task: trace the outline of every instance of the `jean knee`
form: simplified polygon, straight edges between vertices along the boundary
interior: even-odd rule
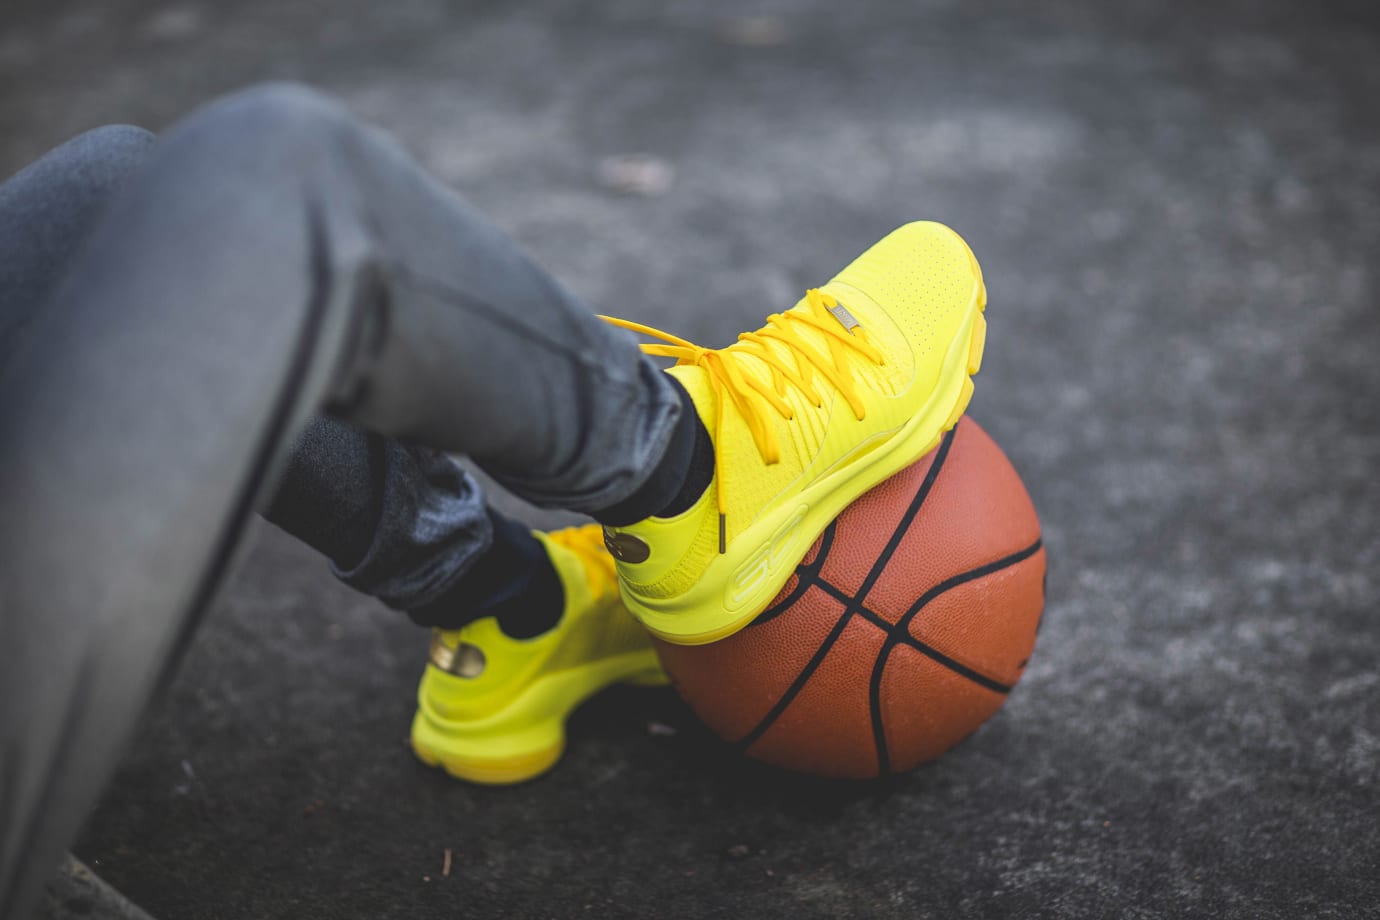
[[[131,125],[109,125],[87,131],[68,141],[45,157],[44,161],[59,169],[60,181],[67,186],[88,187],[92,194],[103,194],[116,186],[132,171],[147,159],[157,138],[151,132]]]
[[[327,95],[304,85],[285,82],[276,82],[256,85],[222,97],[188,118],[185,124],[189,130],[213,134],[218,145],[229,147],[294,147],[333,136],[350,117],[340,103]]]
[[[113,124],[96,128],[83,133],[64,146],[71,149],[72,154],[84,162],[95,162],[119,168],[130,168],[142,162],[156,141],[156,137],[152,132],[136,126],[124,124]]]

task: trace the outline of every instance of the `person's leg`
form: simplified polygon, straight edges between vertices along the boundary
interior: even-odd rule
[[[135,168],[144,162],[155,141],[154,135],[138,127],[113,125],[86,132],[60,146],[0,184],[0,365],[4,365],[20,334],[51,295],[65,268],[70,264],[113,195]]]
[[[507,636],[531,637],[551,628],[560,617],[564,593],[544,548],[528,527],[488,507],[478,483],[451,457],[430,447],[405,444],[318,416],[301,433],[289,456],[274,498],[263,514],[269,521],[323,553],[342,582],[410,615],[420,625],[454,629],[485,616],[496,616]]]
[[[0,488],[0,605],[8,612],[0,680],[0,813],[0,916],[22,909],[35,873],[46,872],[99,789],[153,685],[227,568],[248,512],[270,495],[298,432],[321,406],[379,433],[471,454],[522,495],[596,513],[615,505],[633,520],[677,501],[702,426],[676,387],[645,359],[628,335],[605,327],[462,201],[429,179],[392,143],[355,123],[341,108],[301,89],[274,88],[237,95],[200,111],[169,132],[113,201],[49,304],[17,333],[0,379]]]
[[[310,422],[289,456],[283,480],[265,514],[271,521],[322,553],[345,582],[399,609],[428,609],[427,625],[457,626],[488,607],[484,592],[466,588],[474,603],[448,603],[433,611],[428,607],[492,546],[493,523],[478,485],[455,462],[432,448],[402,444],[319,416]],[[148,158],[157,138],[151,133],[135,126],[117,125],[95,129],[70,140],[0,184],[0,365],[53,291],[118,188]],[[508,526],[500,558],[531,560],[540,548],[530,536]],[[486,568],[513,573],[514,585],[534,582],[549,587],[553,579],[521,570],[511,562]],[[536,605],[549,613],[551,603]]]
[[[289,456],[283,478],[265,514],[270,520],[324,554],[343,581],[411,613],[419,622],[453,628],[485,616],[494,616],[505,635],[525,640],[547,631],[560,619],[565,594],[544,546],[527,528],[486,508],[478,484],[451,459],[433,448],[402,444],[318,415],[309,422]],[[0,184],[0,366],[4,365],[29,324],[48,301],[117,190],[148,157],[157,139],[151,133],[133,126],[110,126],[87,132],[58,147]],[[0,792],[15,780],[13,764],[0,760]],[[0,793],[0,824],[10,827],[10,810]]]
[[[283,479],[264,516],[326,556],[344,582],[398,609],[413,611],[418,622],[454,628],[488,612],[501,612],[506,628],[519,635],[539,631],[560,613],[554,578],[536,540],[523,528],[487,509],[479,485],[450,458],[429,447],[402,444],[322,416],[312,419],[289,455]],[[117,189],[148,157],[157,139],[152,133],[134,126],[114,125],[88,131],[53,150],[0,185],[0,364],[56,286]],[[465,583],[462,577],[481,555],[495,551],[479,584]]]
[[[253,90],[216,102],[175,126],[160,142],[148,167],[121,197],[94,251],[68,287],[69,304],[101,300],[112,305],[85,318],[137,329],[167,329],[168,343],[180,350],[195,341],[210,359],[217,332],[234,332],[235,346],[262,347],[272,331],[229,319],[289,302],[301,309],[323,300],[339,321],[340,356],[316,380],[328,412],[373,432],[470,456],[516,493],[539,504],[598,513],[628,500],[654,476],[673,436],[695,436],[694,425],[680,425],[687,403],[675,383],[642,354],[631,336],[596,319],[591,309],[530,262],[504,234],[450,190],[431,179],[391,139],[356,122],[337,104],[304,89],[280,86]],[[643,517],[679,491],[681,476],[665,475],[659,494],[629,514]],[[105,363],[118,360],[107,342]]]
[[[91,130],[66,142],[0,184],[0,369],[5,367],[24,334],[75,257],[116,190],[145,159],[155,140],[152,134],[134,126],[114,125]],[[26,809],[17,801],[27,779],[22,769],[23,745],[33,742],[33,723],[13,705],[0,704],[0,917],[23,916],[23,885],[47,879],[35,876],[55,870],[57,860],[33,859],[27,880],[14,860],[24,858]],[[5,586],[0,583],[0,644],[22,640],[21,617],[41,617],[45,611],[21,609]],[[34,692],[41,696],[47,688],[17,681],[4,687],[22,701]],[[41,667],[40,662],[25,666],[8,659],[0,667],[29,675],[30,668]],[[0,469],[0,483],[7,478]]]

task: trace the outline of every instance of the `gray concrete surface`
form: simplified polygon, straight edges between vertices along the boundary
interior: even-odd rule
[[[467,788],[414,764],[403,743],[426,638],[396,616],[334,584],[313,554],[265,526],[76,848],[81,858],[157,916],[183,918],[510,917],[1380,917],[1380,631],[1376,624],[1380,558],[1380,285],[1380,31],[1368,4],[1010,2],[545,2],[516,3],[78,0],[62,4],[7,0],[0,12],[0,171],[9,171],[76,131],[112,120],[160,127],[212,94],[265,78],[298,78],[325,87],[388,128],[596,305],[722,345],[907,218],[941,218],[968,236],[990,279],[992,340],[972,411],[1017,462],[1041,511],[1052,562],[1046,622],[1028,676],[999,716],[938,763],[883,786],[822,785],[742,764],[712,742],[668,692],[613,691],[577,716],[567,762],[546,780],[508,791]],[[600,162],[629,152],[655,155],[672,173],[640,196],[609,187]]]

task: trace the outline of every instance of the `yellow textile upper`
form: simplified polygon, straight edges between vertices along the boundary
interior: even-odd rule
[[[693,508],[671,519],[653,518],[609,533],[611,549],[630,536],[650,548],[641,561],[619,560],[618,571],[628,609],[650,629],[669,641],[694,645],[730,635],[764,608],[818,534],[852,499],[925,454],[965,408],[985,338],[985,290],[976,260],[958,234],[938,223],[913,223],[890,233],[826,284],[725,349],[708,349],[640,324],[608,318],[610,323],[669,342],[642,346],[646,353],[678,359],[668,371],[686,388],[715,444],[714,486]]]
[[[646,631],[628,614],[620,598],[612,559],[604,548],[597,524],[535,535],[544,543],[563,587],[565,600],[562,618],[553,629],[530,639],[512,639],[502,632],[495,618],[487,617],[455,630],[435,632],[430,660],[418,689],[418,709],[411,734],[414,749],[425,762],[443,766],[456,777],[483,783],[511,783],[533,778],[554,764],[564,748],[564,720],[582,700],[616,682],[660,683],[665,681]]]
[[[721,350],[707,349],[648,326],[611,317],[601,317],[612,324],[664,340],[670,345],[644,345],[647,354],[678,358],[678,365],[702,367],[715,395],[716,438],[716,465],[721,465],[718,446],[725,443],[721,430],[725,399],[731,401],[747,425],[762,461],[771,466],[782,458],[778,436],[766,415],[769,408],[788,421],[795,419],[795,408],[786,397],[788,381],[817,409],[824,407],[824,395],[813,380],[817,371],[845,398],[858,421],[866,417],[866,404],[856,390],[856,380],[847,367],[847,350],[854,350],[878,365],[885,363],[879,350],[867,341],[865,331],[852,332],[830,309],[839,307],[837,299],[812,288],[794,311],[768,316],[765,328],[740,334],[737,345]],[[715,487],[722,545],[727,507],[722,476]],[[811,340],[823,338],[828,353],[819,352]]]

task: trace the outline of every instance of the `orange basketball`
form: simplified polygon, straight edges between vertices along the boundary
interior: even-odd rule
[[[861,496],[826,529],[771,605],[744,630],[709,646],[680,646],[656,642],[662,662],[683,698],[712,730],[756,759],[784,768],[822,776],[864,778],[906,771],[938,756],[972,732],[1000,707],[1022,674],[1032,650],[1044,602],[1045,558],[1036,511],[1017,473],[995,442],[975,422],[964,418],[929,455]]]

